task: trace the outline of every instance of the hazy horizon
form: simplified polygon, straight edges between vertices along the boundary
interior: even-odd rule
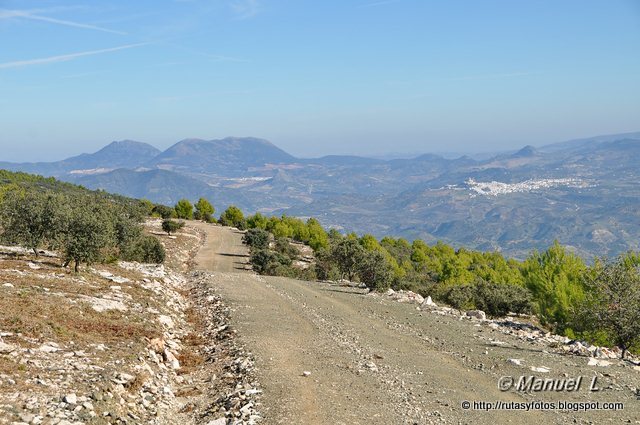
[[[67,0],[7,0],[0,2],[0,93],[2,161],[50,161],[95,151],[114,140],[133,139],[164,149],[186,137],[209,139],[249,135],[266,139],[297,157],[316,157],[331,154],[382,156],[393,152],[407,155],[436,152],[476,153],[505,151],[600,135],[638,131],[640,55],[640,4],[632,0],[609,1],[525,2],[494,0],[483,2],[446,2],[407,0],[300,1],[293,4],[263,0],[178,0],[161,2],[113,0],[107,4],[81,4]]]
[[[268,140],[276,146],[301,159],[309,159],[332,155],[349,155],[387,160],[392,159],[414,158],[424,154],[432,154],[439,155],[446,158],[456,158],[467,155],[474,157],[485,158],[504,153],[517,151],[529,145],[520,145],[500,150],[454,151],[441,150],[419,151],[406,151],[368,152],[361,151],[349,152],[327,152],[316,155],[299,155],[294,152],[288,151],[272,141]],[[139,142],[148,144],[162,151],[185,139],[219,140],[228,137],[243,137],[241,136],[225,136],[213,138],[184,138],[167,144],[159,145],[152,142],[131,139],[113,140],[97,146],[95,149],[82,151],[71,152],[67,155],[63,155],[58,157],[52,156],[48,156],[43,160],[32,160],[23,158],[15,160],[0,158],[1,161],[20,163],[39,162],[51,162],[65,159],[83,154],[91,154],[96,152],[114,142],[120,142],[125,140]],[[609,134],[599,134],[586,137],[581,137],[565,140],[546,142],[535,144],[528,144],[537,148],[552,144],[572,141],[577,140],[609,136]],[[640,130],[636,132],[615,133],[611,135],[620,134],[640,134]]]

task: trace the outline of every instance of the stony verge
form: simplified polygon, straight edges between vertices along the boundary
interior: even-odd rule
[[[382,294],[370,291],[369,296],[383,296],[395,301],[403,303],[416,304],[418,310],[427,311],[439,315],[457,317],[461,320],[469,320],[481,324],[508,335],[512,335],[523,341],[542,346],[552,351],[588,357],[587,365],[605,367],[614,364],[623,367],[628,367],[640,373],[640,357],[628,353],[625,360],[621,360],[621,350],[617,347],[612,348],[596,346],[585,341],[573,340],[565,336],[556,335],[532,324],[529,316],[511,315],[505,318],[489,319],[483,311],[479,310],[461,311],[450,307],[440,306],[433,302],[431,297],[424,298],[420,295],[411,291],[396,290],[390,289]],[[488,341],[494,345],[500,345],[500,341]],[[511,362],[518,365],[522,362]]]

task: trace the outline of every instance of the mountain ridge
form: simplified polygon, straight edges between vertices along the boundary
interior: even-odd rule
[[[228,137],[223,139],[184,139],[159,154],[149,145],[126,141],[113,143],[93,154],[81,155],[58,163],[42,164],[8,164],[15,169],[53,176],[89,187],[171,204],[182,198],[196,200],[200,195],[209,198],[219,211],[234,203],[249,213],[256,212],[317,217],[325,226],[381,236],[389,235],[423,239],[430,242],[442,240],[455,246],[502,251],[514,257],[525,257],[531,249],[544,249],[557,239],[584,257],[606,254],[611,255],[630,249],[639,249],[640,191],[636,183],[640,178],[640,133],[626,133],[617,137],[609,135],[540,147],[526,146],[519,150],[482,160],[462,156],[453,160],[429,153],[412,158],[385,160],[343,155],[306,159],[296,158],[265,139]],[[97,169],[111,153],[128,148],[144,152],[140,157],[126,159],[134,166]]]

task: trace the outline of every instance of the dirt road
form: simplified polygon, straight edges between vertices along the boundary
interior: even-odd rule
[[[497,384],[501,376],[530,375],[529,365],[549,367],[551,372],[541,377],[558,378],[596,375],[600,373],[586,368],[584,358],[570,358],[533,348],[522,341],[481,325],[417,310],[415,305],[396,303],[378,296],[366,295],[362,290],[335,285],[258,276],[243,269],[247,253],[241,242],[241,234],[226,228],[208,225],[199,225],[207,234],[207,243],[196,259],[198,267],[214,272],[214,286],[233,309],[232,320],[246,346],[256,357],[257,374],[264,391],[261,410],[267,424],[440,424],[600,423],[611,418],[613,423],[639,423],[640,401],[636,401],[631,391],[603,391],[595,395],[584,389],[578,392],[524,394],[513,391],[501,392]],[[559,401],[625,401],[625,410],[621,412],[579,412],[492,410],[473,406],[473,401],[504,402]],[[598,382],[605,387],[620,378],[618,372],[612,370]],[[509,358],[524,358],[528,369],[508,363]],[[462,408],[464,400],[471,402],[471,410]]]

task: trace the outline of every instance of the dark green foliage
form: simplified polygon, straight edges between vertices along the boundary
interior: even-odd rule
[[[154,263],[158,264],[164,262],[166,254],[163,246],[158,239],[150,235],[141,235],[125,252],[121,258],[127,261],[135,261],[143,263]]]
[[[176,213],[175,209],[164,205],[157,205],[153,207],[152,214],[156,215],[163,219],[167,219],[174,218],[176,217]]]
[[[212,215],[214,214],[215,210],[209,201],[201,197],[195,205],[195,209],[194,218],[207,222],[213,222],[213,218]]]
[[[141,238],[143,230],[136,220],[132,217],[128,216],[125,211],[121,211],[114,214],[114,236],[116,245],[120,253],[125,253],[137,240]]]
[[[167,219],[162,222],[162,227],[163,231],[167,232],[168,235],[171,235],[171,233],[174,233],[180,229],[184,226],[184,222],[179,222],[169,219]]]
[[[631,253],[620,257],[614,261],[603,261],[596,264],[593,268],[591,276],[587,275],[585,279],[587,294],[583,302],[574,309],[575,317],[574,326],[577,331],[596,333],[600,332],[605,334],[609,340],[622,349],[622,357],[624,358],[626,351],[640,343],[640,271],[637,264],[637,254]]]
[[[246,227],[246,222],[244,218],[244,215],[241,210],[237,207],[232,205],[225,210],[220,217],[219,222],[221,224],[224,226],[230,226],[235,227],[242,230]]]
[[[353,238],[346,238],[331,247],[331,257],[340,272],[343,279],[346,278],[350,281],[354,280],[358,271],[359,266],[364,260],[366,253],[365,249],[359,244],[357,239]]]
[[[253,249],[261,250],[263,249],[267,249],[269,245],[269,241],[270,237],[268,232],[260,228],[251,228],[246,233],[243,238],[243,242]]]
[[[107,210],[96,204],[81,203],[73,208],[65,219],[66,224],[63,234],[62,248],[65,264],[69,264],[71,261],[75,262],[74,270],[78,272],[80,263],[91,263],[100,260],[104,250],[111,246],[115,245],[115,237],[114,230],[109,218]]]
[[[186,199],[180,199],[174,208],[176,213],[176,217],[182,219],[189,220],[193,218],[193,205]]]
[[[154,213],[153,212],[155,206],[154,205],[150,200],[146,199],[141,199],[139,202],[139,206],[144,216],[150,216]]]
[[[467,310],[476,309],[474,296],[475,290],[472,285],[452,285],[440,288],[433,294],[435,299],[439,301],[447,304],[454,308],[462,310]]]
[[[473,284],[463,285],[450,285],[438,290],[434,294],[435,298],[450,305],[455,308],[463,310],[468,310],[477,309],[482,310],[490,316],[497,317],[504,316],[510,312],[521,314],[526,314],[532,312],[532,298],[530,293],[526,288],[515,285],[491,283],[479,280]]]
[[[254,270],[260,274],[273,275],[277,275],[276,272],[280,266],[291,266],[291,259],[285,255],[265,249],[255,249],[257,250],[252,250],[250,260]]]
[[[124,258],[139,261],[161,262],[164,258],[164,249],[154,237],[144,235],[140,223],[152,210],[151,203],[108,194],[102,191],[89,191],[81,187],[22,173],[11,173],[0,169],[0,223],[3,241],[28,247],[37,255],[40,248],[56,249],[61,253],[65,266],[73,262],[76,273],[81,264]]]
[[[288,239],[280,237],[276,239],[275,244],[275,251],[283,255],[288,257],[292,260],[296,260],[299,255],[299,251],[290,243]]]
[[[533,307],[531,294],[526,288],[515,285],[491,283],[480,281],[474,285],[475,293],[475,302],[476,308],[485,311],[488,315],[496,317],[504,316],[511,312],[519,314],[526,314],[531,313]]]
[[[5,194],[1,209],[3,233],[2,238],[5,242],[19,244],[31,249],[38,255],[38,249],[46,243],[52,242],[60,225],[57,215],[61,205],[61,200],[59,196],[51,192],[42,194],[15,189]]]
[[[340,279],[340,272],[331,257],[331,253],[326,249],[320,249],[315,252],[315,272],[317,279],[322,280],[328,280],[335,281]]]
[[[365,254],[358,265],[357,263],[357,271],[360,281],[365,284],[368,288],[381,291],[387,289],[391,285],[392,279],[392,272],[391,267],[383,254],[379,251],[372,251],[366,255]]]

